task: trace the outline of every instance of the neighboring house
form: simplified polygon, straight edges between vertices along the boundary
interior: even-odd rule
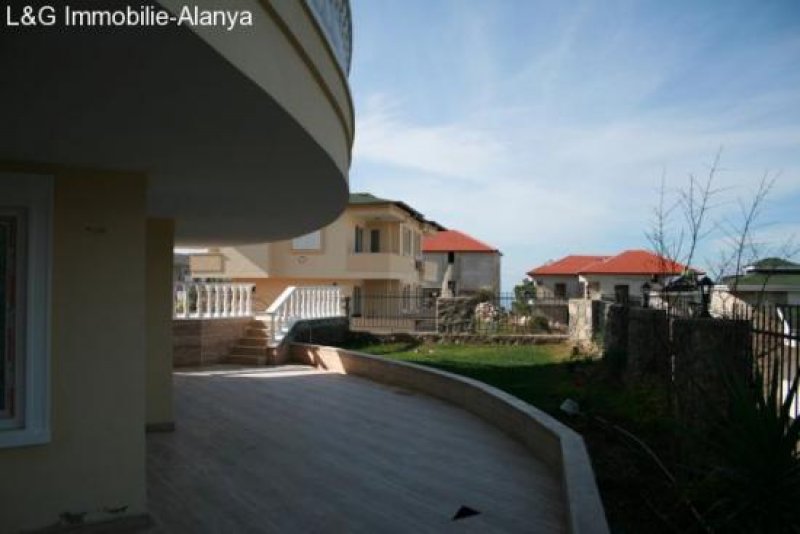
[[[627,250],[615,256],[587,255],[572,255],[532,270],[527,274],[534,280],[539,298],[584,298],[620,301],[635,301],[641,299],[643,285],[647,283],[652,286],[665,284],[669,278],[685,273],[688,267],[645,250]]]
[[[255,303],[265,310],[288,286],[338,285],[345,296],[352,297],[351,312],[359,314],[366,295],[415,295],[426,280],[432,280],[436,275],[435,263],[422,261],[421,244],[424,236],[440,227],[403,202],[379,198],[368,193],[353,193],[342,215],[326,227],[294,239],[261,244],[211,249],[207,254],[191,256],[192,276],[196,278],[223,278],[255,284]]]
[[[333,221],[346,205],[354,120],[347,74],[350,54],[350,14],[347,0],[289,1],[235,2],[237,10],[250,9],[254,25],[229,31],[218,27],[181,25],[95,28],[34,28],[0,31],[0,101],[4,102],[0,144],[0,532],[84,530],[95,522],[122,520],[122,524],[103,525],[102,531],[131,531],[144,524],[148,514],[145,430],[170,430],[174,424],[172,405],[173,247],[261,242],[304,233]],[[124,14],[126,1],[79,2],[82,8]],[[184,2],[161,0],[146,5],[165,17],[180,11]],[[13,1],[8,9],[18,13],[23,5]]]
[[[779,258],[765,258],[746,267],[741,275],[724,277],[716,289],[719,292],[731,294],[740,300],[752,305],[757,304],[800,305],[800,264]]]
[[[583,298],[587,291],[579,278],[579,274],[583,268],[595,263],[608,259],[611,256],[593,255],[570,255],[558,260],[549,262],[528,272],[528,276],[532,279],[536,288],[537,298],[543,299],[550,298],[566,299],[571,298]]]
[[[437,277],[425,283],[426,292],[436,291],[445,294],[461,295],[473,293],[480,290],[488,290],[495,293],[500,292],[500,277],[501,253],[498,249],[456,230],[443,230],[425,238],[422,247],[424,260],[434,262],[437,266]]]

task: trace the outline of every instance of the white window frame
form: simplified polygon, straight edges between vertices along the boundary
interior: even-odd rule
[[[51,293],[53,178],[47,176],[0,173],[0,208],[9,212],[22,209],[26,214],[25,228],[27,239],[26,245],[25,272],[17,274],[25,279],[24,328],[23,352],[17,356],[22,359],[23,383],[20,427],[0,430],[0,448],[15,447],[47,443],[51,440],[50,419],[50,374],[51,328],[50,321]]]
[[[292,239],[292,249],[296,251],[322,251],[322,230],[318,230]],[[316,245],[310,244],[308,242],[316,238]]]

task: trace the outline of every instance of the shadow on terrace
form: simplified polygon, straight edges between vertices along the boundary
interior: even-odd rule
[[[477,417],[454,406],[421,394],[346,375],[322,372],[303,366],[252,369],[221,366],[175,373],[176,432],[148,435],[148,496],[157,531],[170,532],[448,532],[525,531],[560,532],[565,530],[562,490],[556,474],[520,444]],[[454,516],[462,506],[479,513],[454,522]]]

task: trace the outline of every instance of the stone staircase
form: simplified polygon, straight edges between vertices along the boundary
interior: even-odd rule
[[[270,323],[264,320],[254,319],[247,327],[244,337],[240,338],[231,351],[230,355],[225,358],[225,363],[230,363],[244,365],[266,365],[272,363],[275,355],[276,347],[270,347],[268,342],[270,338]]]

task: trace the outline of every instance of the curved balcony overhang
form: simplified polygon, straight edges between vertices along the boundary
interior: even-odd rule
[[[283,239],[314,230],[334,220],[346,205],[353,125],[349,89],[341,68],[325,45],[310,12],[300,2],[282,13],[266,1],[232,0],[227,9],[252,9],[254,25],[247,30],[201,29],[178,26],[162,28],[115,28],[67,31],[56,27],[0,32],[0,101],[4,102],[3,126],[0,130],[0,161],[146,173],[148,177],[148,215],[176,219],[176,242],[183,245],[224,245]],[[71,1],[72,8],[104,5],[119,7],[120,2]]]

